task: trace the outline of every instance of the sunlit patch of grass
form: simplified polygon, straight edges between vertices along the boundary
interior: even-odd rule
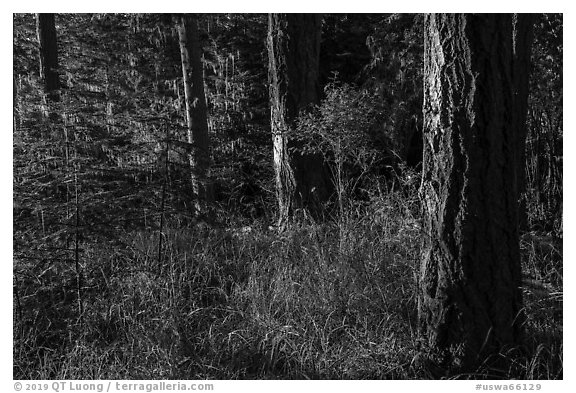
[[[71,289],[72,275],[51,276],[51,284],[22,287],[20,297],[25,306],[22,319],[14,321],[14,377],[21,379],[201,379],[273,378],[318,379],[396,379],[433,378],[433,374],[418,362],[416,319],[416,282],[422,235],[414,194],[394,192],[374,197],[370,203],[348,207],[346,214],[329,223],[303,222],[280,233],[259,224],[235,229],[167,227],[163,234],[163,246],[159,253],[158,231],[127,232],[121,248],[86,248],[84,264],[85,284],[83,295],[85,314],[78,320],[75,295],[59,295],[59,285]],[[525,287],[526,345],[520,352],[504,352],[500,355],[508,360],[509,370],[497,370],[498,377],[529,379],[562,379],[562,330],[561,287],[551,286],[545,295],[530,287]],[[490,378],[497,371],[485,368],[472,375],[452,376],[460,378]],[[59,300],[50,307],[39,308],[43,295]],[[44,329],[57,328],[47,337],[33,321],[40,321]],[[536,253],[524,261],[550,260]]]

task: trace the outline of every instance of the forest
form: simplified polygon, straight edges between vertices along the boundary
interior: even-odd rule
[[[563,14],[64,14],[13,14],[13,378],[38,380],[159,379],[563,379]]]

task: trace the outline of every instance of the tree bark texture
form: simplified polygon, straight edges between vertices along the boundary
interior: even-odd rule
[[[59,88],[60,90],[60,84],[58,72],[58,55],[57,38],[55,24],[55,18],[54,14],[40,13],[36,15],[36,23],[37,37],[39,45],[39,49],[40,77],[44,84],[45,99],[45,105],[44,116],[49,117],[56,116],[53,109],[49,109],[52,104],[60,101]]]
[[[527,212],[525,195],[526,187],[526,155],[527,121],[528,105],[529,85],[531,66],[531,53],[533,37],[534,14],[514,14],[513,19],[513,43],[514,47],[513,60],[514,102],[515,107],[513,113],[517,117],[515,120],[518,139],[517,157],[518,161],[517,168],[518,172],[517,179],[519,206],[519,226],[521,230],[527,230],[528,224]]]
[[[321,27],[322,16],[317,14],[270,14],[268,35],[269,73],[271,113],[271,123],[277,196],[279,207],[279,226],[283,227],[298,209],[305,209],[316,217],[321,215],[323,203],[329,199],[330,178],[321,154],[304,153],[298,149],[302,146],[290,135],[294,128],[299,113],[319,103],[319,62]]]
[[[17,130],[20,122],[18,99],[18,90],[15,76],[13,76],[13,130],[14,134]]]
[[[472,370],[487,355],[494,354],[505,345],[517,345],[521,337],[521,277],[518,228],[518,204],[516,184],[516,152],[518,141],[514,126],[514,80],[512,74],[512,15],[465,15],[431,14],[425,18],[424,122],[424,164],[421,191],[426,220],[427,241],[421,267],[419,305],[419,325],[428,353],[428,359],[445,370]]]
[[[191,150],[189,155],[195,209],[197,214],[209,215],[210,206],[213,200],[212,184],[209,178],[209,170],[211,162],[208,129],[207,114],[201,58],[201,52],[197,16],[190,14],[184,14],[175,16],[180,48],[185,99],[185,105],[188,133],[187,135]]]

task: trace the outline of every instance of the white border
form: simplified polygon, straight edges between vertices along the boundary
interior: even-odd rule
[[[252,12],[368,12],[372,13],[399,12],[564,12],[564,68],[569,71],[564,76],[565,107],[574,108],[574,53],[574,2],[552,0],[544,1],[508,1],[486,0],[467,2],[454,0],[422,1],[359,0],[335,2],[302,0],[288,0],[284,2],[241,0],[200,1],[196,0],[182,1],[165,0],[153,2],[123,2],[111,0],[101,0],[94,2],[37,0],[18,2],[4,0],[0,6],[2,10],[0,23],[3,60],[2,65],[2,116],[2,126],[0,134],[0,185],[4,190],[1,194],[0,215],[3,219],[0,228],[2,262],[0,266],[1,290],[0,310],[3,320],[0,343],[0,385],[13,392],[12,373],[12,326],[9,321],[12,314],[12,164],[12,116],[11,111],[12,101],[9,76],[12,72],[12,31],[12,13],[17,12],[235,12],[241,13]],[[377,392],[407,390],[415,390],[423,392],[473,392],[476,382],[472,381],[297,381],[217,381],[217,392],[229,391],[238,392],[269,392],[273,389],[282,392],[328,389],[340,392],[357,390]],[[564,336],[564,381],[540,381],[543,387],[541,392],[576,392],[574,361],[574,307],[574,292],[571,286],[574,279],[574,249],[570,246],[575,244],[574,231],[574,207],[569,203],[564,206],[564,228],[565,232],[564,265],[565,298],[564,330],[569,333]],[[573,111],[564,111],[564,150],[568,152],[565,162],[564,192],[568,201],[576,200],[573,176],[575,167],[572,153],[575,146],[576,130]]]

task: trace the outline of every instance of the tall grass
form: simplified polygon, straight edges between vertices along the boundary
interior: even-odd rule
[[[242,228],[231,226],[225,229],[201,227],[185,228],[168,225],[164,233],[162,256],[158,258],[158,231],[126,232],[121,246],[95,245],[85,248],[84,314],[82,320],[75,315],[74,272],[55,263],[42,275],[32,266],[19,261],[17,267],[21,278],[17,286],[19,298],[14,326],[14,378],[23,379],[197,379],[274,378],[321,379],[382,379],[431,378],[431,374],[418,362],[418,340],[416,324],[416,281],[422,236],[419,220],[415,186],[405,184],[391,192],[375,193],[369,202],[347,206],[344,216],[332,222],[303,222],[281,233],[256,222]],[[503,377],[545,379],[562,377],[562,309],[551,311],[550,302],[558,304],[557,295],[537,296],[526,289],[527,345],[522,356],[502,353],[512,359],[510,369],[498,374]],[[536,249],[524,238],[525,261],[537,260]],[[495,370],[479,370],[478,374],[458,377],[490,377]],[[550,293],[562,293],[556,286]]]

